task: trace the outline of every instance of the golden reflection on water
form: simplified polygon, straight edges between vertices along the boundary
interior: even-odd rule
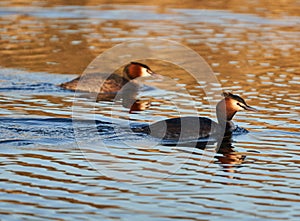
[[[150,1],[134,7],[125,1],[117,1],[118,5],[102,5],[108,2],[96,1],[72,2],[74,8],[59,9],[63,6],[67,5],[66,1],[48,1],[44,2],[36,1],[32,3],[43,6],[51,12],[52,6],[58,13],[66,11],[71,14],[49,19],[45,16],[35,16],[40,8],[28,9],[24,7],[15,14],[14,7],[29,5],[27,1],[13,1],[2,4],[10,8],[5,15],[0,18],[1,37],[0,42],[0,65],[4,67],[25,68],[31,71],[44,71],[52,73],[75,74],[81,74],[90,62],[99,54],[119,43],[132,39],[152,37],[162,37],[179,42],[191,48],[204,58],[212,68],[221,84],[223,89],[242,94],[251,100],[251,104],[259,107],[260,111],[257,115],[262,119],[293,123],[297,122],[294,117],[287,119],[285,114],[299,115],[299,108],[295,108],[299,103],[299,89],[300,59],[298,55],[300,50],[299,39],[300,26],[295,24],[295,18],[286,16],[297,16],[298,1],[276,1],[271,3],[267,1],[244,1],[244,5],[233,0],[229,1],[200,2],[192,1],[180,4],[169,1],[159,4]],[[199,104],[207,104],[204,92],[193,78],[177,67],[157,61],[145,61],[159,73],[170,78],[175,78],[179,85],[184,86]],[[72,101],[49,95],[30,101],[16,100],[17,105],[12,105],[3,98],[3,103],[10,110],[32,114],[54,116],[58,113],[51,113],[38,110],[42,99],[42,107],[48,102],[68,108],[72,105]],[[122,10],[145,11],[145,17],[128,19],[119,19],[113,16],[98,19],[96,15],[107,12],[119,14]],[[160,107],[154,106],[152,112],[165,113],[167,117],[175,115],[172,111],[164,109],[170,103],[159,98]],[[278,126],[264,121],[258,122],[254,119],[249,118],[240,120],[261,127],[266,127],[274,129]],[[98,13],[77,18],[78,14],[76,10],[91,10],[95,8],[80,8],[80,6],[94,6]],[[208,13],[215,9],[224,11],[213,11],[225,17],[223,21],[209,21],[215,19]],[[245,13],[235,17],[228,17],[226,10],[238,13]],[[297,132],[298,128],[283,126],[287,130]],[[201,8],[209,9],[204,11],[192,11]],[[196,13],[200,18],[190,19]],[[201,18],[206,12],[209,19]],[[23,109],[24,105],[32,108]],[[67,114],[59,115],[66,118]],[[161,20],[154,17],[161,16]],[[199,106],[200,111],[204,110]]]
[[[34,17],[35,9],[1,17],[0,22],[1,35],[0,46],[0,65],[4,67],[25,68],[32,71],[44,71],[52,73],[81,74],[86,67],[97,55],[119,43],[137,38],[156,37],[162,37],[179,42],[193,49],[205,59],[215,72],[224,90],[228,90],[247,95],[254,104],[259,102],[263,109],[267,106],[271,110],[292,111],[292,104],[299,100],[298,85],[296,76],[300,74],[299,59],[299,25],[289,24],[287,19],[281,14],[278,21],[287,20],[286,24],[276,24],[277,19],[264,22],[251,24],[251,19],[247,21],[232,18],[222,22],[196,21],[187,19],[196,12],[180,10],[193,5],[197,8],[219,9],[226,10],[230,7],[230,11],[250,13],[265,19],[270,19],[271,11],[278,15],[280,11],[286,10],[287,15],[294,15],[295,11],[290,9],[293,5],[297,6],[297,1],[280,1],[270,4],[266,2],[256,1],[250,2],[247,9],[234,1],[228,1],[222,4],[208,2],[200,4],[193,2],[179,5],[170,2],[166,2],[153,8],[147,6],[154,4],[150,2],[138,9],[143,10],[151,16],[155,13],[159,16],[176,16],[159,20],[148,19],[144,17],[139,20],[119,20],[113,17],[106,19],[72,17],[72,13],[76,13],[76,9],[68,9],[71,14],[61,18]],[[156,63],[152,67],[161,74],[172,78],[176,77],[179,84],[183,84],[197,99],[203,97],[203,92],[195,87],[196,82],[178,69],[169,65],[163,65]],[[98,10],[106,11],[131,10],[130,4],[99,6]],[[63,1],[47,2],[43,6],[54,7],[64,3]],[[78,4],[87,6],[98,5],[95,1],[87,1]],[[25,1],[11,2],[8,6],[26,5]],[[169,10],[173,6],[180,11]],[[262,11],[266,12],[268,16],[263,15]],[[161,11],[157,8],[167,8]],[[180,17],[188,13],[187,17]],[[283,99],[290,95],[290,99]],[[281,103],[279,108],[277,100]],[[201,15],[202,11],[197,11]],[[299,110],[294,111],[299,114]]]
[[[204,219],[222,218],[241,219],[246,217],[272,220],[299,217],[298,207],[299,199],[298,187],[299,179],[299,113],[300,51],[299,0],[261,1],[252,0],[206,1],[165,1],[129,2],[124,0],[114,1],[75,1],[61,0],[41,1],[13,0],[1,1],[0,16],[0,64],[3,68],[26,69],[18,74],[5,75],[0,83],[1,119],[0,131],[4,136],[1,140],[1,166],[5,172],[1,179],[0,214],[16,215],[15,218],[35,216],[39,218],[64,218],[119,219],[122,215],[157,218],[197,219],[199,215]],[[115,143],[114,136],[108,137],[110,150],[117,152],[116,156],[112,156],[94,145],[84,147],[93,154],[91,159],[100,164],[119,163],[123,170],[136,177],[149,176],[141,171],[130,170],[130,165],[144,163],[144,168],[154,176],[171,175],[154,184],[133,185],[129,182],[123,183],[124,179],[115,180],[96,171],[84,158],[81,151],[66,142],[73,138],[73,126],[69,120],[72,116],[73,92],[50,88],[51,92],[34,90],[36,81],[57,85],[81,73],[96,56],[117,44],[125,41],[148,37],[161,37],[179,42],[193,49],[205,59],[214,71],[223,89],[242,95],[250,105],[258,108],[259,112],[251,114],[244,112],[237,114],[236,121],[251,131],[248,135],[234,138],[234,142],[218,153],[209,166],[202,166],[212,159],[200,159],[202,152],[191,155],[183,148],[176,157],[189,160],[177,171],[170,175],[168,171],[161,168],[150,168],[149,163],[158,162],[157,158],[174,154],[172,148],[161,146],[146,149],[142,147],[128,148]],[[174,96],[173,87],[166,85],[164,94],[154,98],[148,94],[140,98],[146,101],[150,100],[154,105],[142,113],[131,115],[118,102],[113,108],[115,118],[136,121],[151,122],[150,115],[157,119],[175,116],[179,111],[172,107]],[[203,116],[209,116],[210,111],[203,86],[199,86],[192,76],[187,76],[185,70],[165,62],[146,60],[153,70],[176,81],[179,88],[186,88],[197,103],[197,107]],[[86,116],[112,116],[110,102],[94,103],[82,97],[83,102],[80,111]],[[183,114],[189,115],[191,111],[184,96],[179,95],[175,97],[180,103],[179,108]],[[92,145],[95,138],[90,128],[84,125],[80,131]],[[22,90],[22,76],[31,74],[28,83],[32,90]],[[160,167],[172,166],[172,162],[162,161]],[[6,117],[26,118],[18,121]],[[50,118],[54,121],[42,120],[38,118]],[[52,73],[44,75],[40,71]],[[36,121],[27,118],[37,117]]]
[[[40,5],[46,7],[52,7],[61,5],[92,6],[96,6],[106,4],[105,8],[111,8],[110,4],[133,5],[140,5],[157,6],[159,12],[163,12],[164,9],[169,8],[187,8],[206,9],[229,10],[240,13],[244,13],[257,14],[261,16],[276,17],[280,17],[288,15],[293,15],[298,16],[299,14],[298,8],[300,3],[296,0],[281,0],[275,1],[269,0],[261,1],[255,0],[251,1],[247,0],[229,0],[225,1],[221,0],[210,1],[200,0],[192,0],[184,2],[177,2],[170,0],[165,0],[162,2],[158,2],[154,0],[144,1],[134,0],[136,1],[118,0],[111,1],[101,0],[75,0],[71,2],[67,0],[60,0],[46,1],[34,0],[30,1],[24,0],[10,0],[9,3],[10,6],[25,6],[33,4]]]
[[[97,21],[93,19],[59,18],[50,19],[46,18],[37,18],[21,11],[16,15],[1,17],[0,65],[7,67],[16,67],[27,68],[33,71],[46,71],[50,72],[80,74],[84,69],[97,55],[118,43],[140,37],[165,37],[181,42],[195,50],[211,64],[216,72],[235,77],[250,72],[260,74],[265,72],[265,68],[277,66],[283,68],[287,64],[297,68],[294,72],[299,73],[298,61],[299,45],[297,44],[299,27],[295,25],[287,26],[251,25],[247,28],[247,23],[241,24],[237,21],[233,20],[223,25],[222,23],[191,22],[184,24],[177,20],[148,21],[141,21],[119,20],[115,18]],[[228,1],[222,3],[198,2],[190,1],[191,2],[174,6],[182,8],[208,8],[225,10],[229,9],[240,12],[237,8],[242,8],[247,13],[256,14],[251,7],[259,9],[263,9],[267,12],[275,12],[282,11],[283,15],[293,12],[293,5],[297,6],[297,1],[276,1],[271,4],[266,1],[254,1],[250,3],[250,7],[242,7],[239,1]],[[45,2],[45,6],[53,7],[65,3],[65,1]],[[87,1],[77,4],[86,6],[99,5],[98,1]],[[27,1],[11,2],[10,6],[25,5]],[[175,4],[165,2],[162,7],[171,7]],[[101,9],[118,9],[123,7],[111,7]],[[151,8],[145,8],[141,10],[152,12]],[[129,4],[124,4],[125,9],[130,9]],[[173,14],[168,9],[164,14]],[[148,5],[155,4],[150,1]],[[154,13],[160,13],[154,9]]]

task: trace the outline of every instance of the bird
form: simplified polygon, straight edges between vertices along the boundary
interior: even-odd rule
[[[163,140],[179,140],[200,139],[207,138],[211,136],[216,137],[231,135],[233,131],[238,128],[233,124],[232,120],[235,114],[239,111],[247,110],[248,111],[256,111],[258,110],[250,106],[246,103],[244,99],[237,95],[227,92],[223,93],[224,98],[216,104],[216,111],[218,122],[216,122],[206,117],[197,117],[191,116],[172,118],[156,122],[152,124],[140,127],[135,127],[131,129],[135,132],[144,133],[157,138],[161,138]]]
[[[114,73],[109,75],[107,78],[103,78],[103,75],[96,73],[87,74],[76,78],[68,82],[63,83],[59,85],[61,87],[65,89],[70,90],[84,92],[104,94],[115,94],[119,92],[125,84],[136,78],[141,77],[148,77],[157,74],[151,70],[150,67],[142,63],[136,62],[131,62],[125,66],[123,70],[122,76]]]

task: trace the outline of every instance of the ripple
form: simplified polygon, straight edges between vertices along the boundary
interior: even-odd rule
[[[149,1],[150,5],[112,4],[100,5],[95,0],[74,5],[58,5],[52,1],[12,2],[4,0],[0,4],[0,29],[1,33],[0,48],[0,169],[0,217],[4,220],[36,219],[57,220],[113,220],[126,219],[149,220],[199,220],[225,219],[230,220],[256,219],[271,220],[293,219],[299,217],[299,160],[299,136],[299,16],[294,2],[266,4],[262,2],[242,1],[216,5],[211,1],[162,4]],[[195,115],[195,108],[201,115],[215,119],[215,113],[208,101],[216,103],[213,95],[205,93],[207,83],[205,77],[199,84],[183,70],[169,63],[149,60],[144,61],[156,71],[174,81],[146,81],[153,89],[140,92],[141,99],[151,101],[152,106],[145,111],[132,114],[118,102],[95,102],[83,95],[77,99],[80,119],[72,120],[74,93],[56,86],[79,75],[97,55],[123,41],[141,39],[146,37],[165,38],[176,41],[192,48],[211,64],[220,84],[209,85],[215,90],[221,88],[239,94],[260,111],[253,113],[241,112],[236,115],[235,124],[247,129],[249,133],[233,137],[232,141],[218,149],[215,142],[204,148],[198,141],[196,149],[189,143],[163,143],[146,135],[136,135],[129,130],[131,125],[137,126],[180,115]]]

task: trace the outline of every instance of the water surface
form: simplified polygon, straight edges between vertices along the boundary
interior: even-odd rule
[[[0,11],[0,156],[1,160],[0,217],[5,220],[73,220],[77,219],[84,220],[246,220],[262,219],[267,220],[298,220],[300,204],[299,190],[300,184],[299,166],[300,158],[299,85],[300,79],[299,36],[300,32],[299,1],[282,1],[267,3],[245,0],[242,4],[238,1],[207,3],[195,1],[179,4],[167,1],[159,5],[154,1],[147,4],[131,4],[120,1],[116,4],[99,4],[95,1],[75,2],[71,5],[65,1],[11,1],[2,1]],[[198,83],[178,67],[164,62],[145,60],[152,69],[175,82],[177,86],[165,84],[163,89],[155,87],[140,92],[139,98],[153,101],[151,108],[137,114],[132,114],[118,102],[95,102],[86,96],[76,97],[77,112],[82,118],[74,123],[72,119],[74,92],[61,89],[57,85],[79,75],[97,55],[117,44],[125,41],[142,39],[147,37],[155,37],[176,41],[194,50],[205,59],[215,73],[223,89],[243,96],[250,105],[260,110],[255,113],[239,112],[234,119],[236,124],[249,130],[248,134],[234,137],[222,152],[216,153],[213,145],[206,149],[192,149],[184,144],[175,148],[158,144],[151,137],[135,135],[128,130],[130,124],[142,124],[181,115],[193,115],[195,107],[204,116],[214,117],[214,111],[209,104],[211,98],[202,87],[205,82]],[[156,86],[164,82],[146,78],[145,83]]]

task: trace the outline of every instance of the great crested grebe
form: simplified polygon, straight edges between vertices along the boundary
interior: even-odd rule
[[[137,62],[131,62],[124,67],[122,76],[117,74],[112,74],[105,79],[101,75],[97,73],[93,74],[88,74],[81,77],[80,76],[68,82],[63,83],[58,86],[70,90],[75,90],[84,92],[97,93],[103,93],[101,94],[110,93],[116,93],[121,90],[124,85],[130,81],[136,78],[141,77],[145,77],[150,76],[155,74],[147,65]]]
[[[173,118],[156,122],[150,125],[145,126],[140,128],[131,128],[135,132],[140,132],[152,135],[150,136],[161,138],[165,140],[193,139],[206,138],[210,136],[219,136],[230,135],[236,128],[231,120],[233,118],[237,111],[247,110],[250,111],[256,111],[256,109],[247,105],[243,98],[233,94],[229,93],[223,93],[224,99],[217,103],[216,110],[218,123],[208,118],[204,117],[185,117]]]

